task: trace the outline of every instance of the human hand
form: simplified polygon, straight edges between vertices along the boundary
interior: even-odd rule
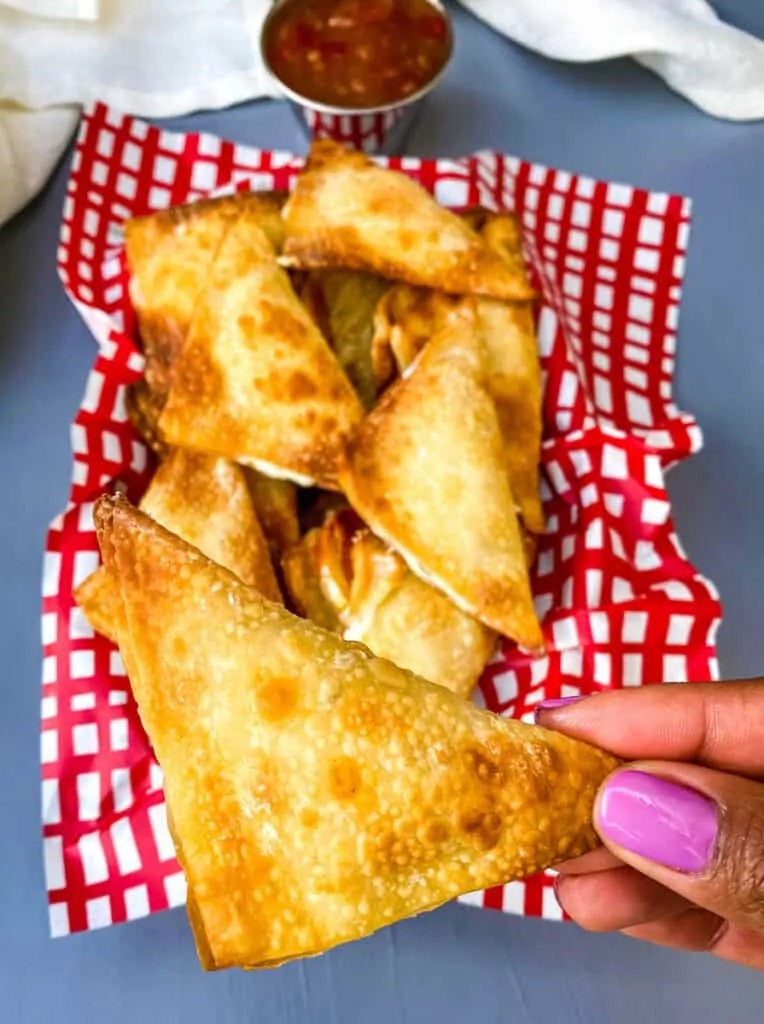
[[[544,702],[537,711],[538,723],[607,749],[632,763],[612,774],[600,789],[595,806],[595,824],[605,847],[560,865],[555,887],[560,905],[581,926],[592,931],[619,931],[636,938],[679,949],[710,952],[719,957],[764,970],[764,680],[734,683],[657,686],[598,694],[575,702]]]

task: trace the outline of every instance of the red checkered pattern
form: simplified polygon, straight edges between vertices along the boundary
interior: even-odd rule
[[[330,114],[314,110],[307,107],[299,107],[313,138],[322,140],[329,139],[369,153],[376,153],[383,148],[392,130],[406,114],[408,108],[402,107],[375,113]]]
[[[717,677],[714,639],[721,611],[714,589],[687,561],[677,541],[663,480],[665,468],[700,447],[699,428],[670,400],[678,306],[690,214],[686,200],[589,180],[489,152],[458,161],[389,160],[390,165],[411,174],[448,206],[486,205],[517,209],[523,220],[528,259],[543,297],[537,326],[545,379],[544,501],[550,524],[540,545],[533,585],[548,644],[546,657],[533,661],[508,643],[497,652],[476,693],[477,702],[503,714],[528,719],[539,700],[607,688]],[[72,600],[72,588],[99,564],[91,502],[115,479],[137,500],[152,473],[151,457],[124,413],[125,385],[142,371],[128,299],[121,227],[127,217],[227,189],[290,187],[300,162],[288,154],[255,151],[211,136],[172,134],[96,105],[83,118],[65,204],[58,258],[60,278],[100,345],[72,431],[73,477],[69,504],[47,535],[43,589],[43,684],[42,717],[43,830],[51,931],[56,936],[131,919],[184,902],[185,888],[166,825],[161,774],[139,722],[119,652],[90,627]],[[560,918],[548,874],[465,897],[464,902],[526,914]]]

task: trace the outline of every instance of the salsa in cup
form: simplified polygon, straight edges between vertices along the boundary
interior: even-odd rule
[[[263,30],[262,49],[268,68],[289,92],[310,102],[344,110],[372,110],[408,102],[427,89],[447,64],[452,51],[452,36],[450,22],[438,3],[428,0],[280,0],[269,16]]]

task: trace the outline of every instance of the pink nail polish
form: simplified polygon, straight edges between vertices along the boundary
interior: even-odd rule
[[[550,698],[539,703],[534,710],[534,718],[537,723],[541,714],[546,711],[570,705],[584,699],[586,695],[577,695],[560,698]]]
[[[701,873],[712,860],[718,829],[718,817],[716,805],[706,797],[690,789],[650,774],[634,770],[624,770],[611,777],[606,783],[600,799],[598,814],[599,828],[604,835],[627,850],[675,870],[686,873]]]

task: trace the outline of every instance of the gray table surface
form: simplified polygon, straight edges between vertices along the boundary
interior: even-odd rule
[[[0,547],[0,1022],[230,1022],[382,1024],[440,1021],[641,1024],[648,1021],[741,1024],[763,1019],[764,976],[702,957],[669,953],[616,936],[591,936],[576,928],[450,906],[314,960],[263,973],[202,974],[182,910],[136,923],[54,941],[48,939],[39,829],[39,583],[43,538],[49,520],[65,503],[70,469],[68,430],[94,351],[94,343],[58,284],[53,264],[68,164],[68,155],[44,194],[0,233]],[[764,123],[737,126],[710,119],[667,91],[659,81],[627,60],[583,67],[557,65],[525,52],[459,12],[455,64],[409,142],[410,153],[453,156],[488,146],[574,171],[690,195],[695,206],[680,334],[678,401],[696,414],[705,432],[706,450],[673,472],[669,486],[681,535],[693,559],[721,588],[727,611],[719,649],[726,676],[753,675],[764,669],[764,540],[761,506],[764,495],[764,342],[764,242]],[[172,121],[179,128],[202,128],[262,147],[303,148],[303,142],[286,108],[267,102]],[[764,37],[764,5],[758,0],[726,0],[715,5],[730,20]]]

